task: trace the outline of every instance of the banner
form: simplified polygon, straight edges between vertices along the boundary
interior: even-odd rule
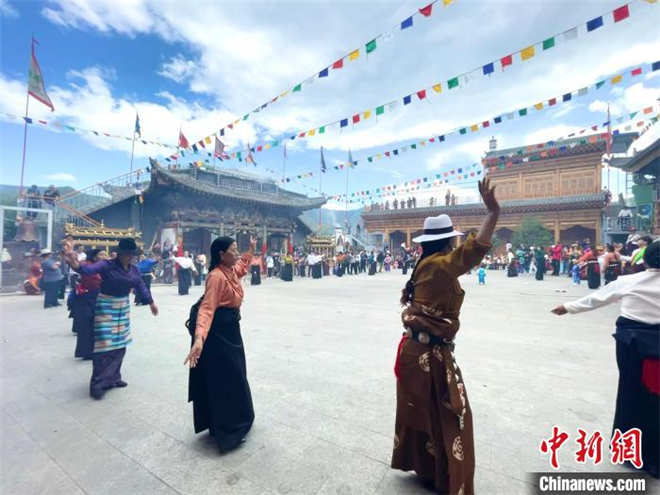
[[[438,3],[439,0],[433,0],[430,4],[414,12],[409,16],[386,31],[378,35],[360,47],[352,50],[329,65],[305,79],[288,90],[284,91],[248,112],[242,117],[237,119],[221,128],[207,137],[211,138],[215,135],[224,136],[226,131],[232,129],[243,121],[249,120],[250,115],[258,113],[289,95],[300,92],[306,87],[313,84],[317,81],[328,77],[336,71],[343,69],[346,64],[360,58],[361,54],[370,55],[377,50],[380,43],[389,41],[399,32],[414,27],[417,19],[427,18],[432,15],[434,6]],[[446,7],[452,4],[456,0],[442,0],[443,7]]]
[[[403,154],[421,149],[428,144],[442,143],[452,136],[463,136],[513,120],[529,116],[563,103],[569,102],[578,97],[585,96],[596,90],[603,88],[607,83],[616,84],[623,80],[623,76],[637,77],[646,72],[660,70],[660,61],[646,66],[636,68],[615,76],[607,78],[595,83],[534,104],[517,110],[502,113],[488,120],[469,125],[462,126],[442,134],[379,153],[356,160],[351,164],[333,166],[334,170],[343,170],[345,166],[355,167],[362,163],[371,163],[381,159],[397,157]],[[284,178],[281,182],[288,182],[288,178]]]
[[[421,101],[429,98],[429,95],[439,96],[445,92],[462,87],[477,77],[486,76],[490,77],[498,67],[502,73],[506,67],[513,65],[516,60],[524,61],[532,59],[539,53],[555,48],[558,44],[567,44],[577,39],[579,32],[589,33],[604,25],[602,21],[606,18],[611,18],[611,24],[616,24],[630,17],[630,2],[596,18],[602,20],[598,28],[589,29],[594,19],[570,28],[556,35],[546,38],[512,53],[482,65],[477,68],[419,90],[391,101],[309,130],[298,132],[282,139],[259,146],[256,152],[264,151],[286,140],[302,139],[323,134],[332,130],[337,130],[341,131],[349,126],[353,127],[375,116],[377,121],[378,116],[391,112],[396,108],[408,106],[415,101]],[[224,134],[221,128],[220,135]],[[234,124],[242,119],[238,119]]]

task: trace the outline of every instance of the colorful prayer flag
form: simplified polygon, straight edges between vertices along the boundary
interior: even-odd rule
[[[433,90],[437,93],[441,93],[442,91],[442,87],[440,83],[433,85]]]
[[[419,8],[419,13],[426,17],[429,17],[432,13],[432,11],[433,3],[432,3],[428,5],[420,9]]]
[[[587,22],[587,32],[590,32],[595,30],[603,26],[603,17],[599,16]]]
[[[357,59],[359,56],[359,49],[357,49],[355,50],[349,54],[348,58],[352,61]]]
[[[448,82],[447,80],[448,88],[450,89],[454,89],[452,88],[458,87],[459,83],[459,78],[457,77],[452,79],[451,78]]]
[[[377,46],[376,39],[374,39],[365,45],[366,49],[366,54],[371,53],[376,50]]]
[[[35,51],[35,44],[38,44],[34,38],[32,40],[31,55],[31,59],[28,78],[28,94],[54,111],[54,107],[46,91],[41,70],[37,61]]]
[[[629,7],[627,4],[623,6],[618,8],[613,11],[613,18],[615,23],[619,22],[629,17]]]
[[[181,130],[180,131],[179,138],[179,142],[178,147],[185,149],[188,149],[190,146],[189,142],[183,134]]]
[[[520,51],[521,59],[524,61],[534,57],[535,53],[535,48],[533,45],[526,48]]]
[[[408,18],[401,22],[401,30],[403,30],[413,26],[413,18],[412,16]]]
[[[500,59],[502,69],[503,69],[507,66],[512,65],[513,61],[512,55],[510,55]]]
[[[543,41],[543,49],[544,51],[552,48],[555,46],[555,40],[554,36]]]

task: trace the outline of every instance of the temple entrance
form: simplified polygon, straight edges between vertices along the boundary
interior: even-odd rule
[[[212,229],[199,227],[188,230],[184,229],[183,238],[183,250],[196,255],[202,253],[209,256],[211,244],[215,238],[219,236],[219,229]]]

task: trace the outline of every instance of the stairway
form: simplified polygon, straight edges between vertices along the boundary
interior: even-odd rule
[[[60,197],[55,205],[54,214],[54,222],[59,228],[68,222],[80,226],[101,226],[101,224],[92,219],[88,215],[100,209],[129,198],[135,195],[137,190],[145,189],[149,184],[149,173],[144,169],[139,169],[130,173],[124,174],[106,181],[97,183]]]

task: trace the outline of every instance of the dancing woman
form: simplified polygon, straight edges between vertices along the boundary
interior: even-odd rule
[[[94,331],[95,307],[101,284],[101,277],[98,273],[93,275],[81,275],[74,289],[75,293],[72,303],[73,330],[76,334],[76,347],[74,353],[74,357],[86,360],[92,360],[94,352]],[[99,249],[92,249],[86,253],[86,260],[80,264],[90,264],[107,259],[108,253]]]
[[[132,342],[130,327],[130,305],[129,296],[131,289],[142,292],[142,301],[149,303],[153,316],[158,315],[158,309],[150,293],[144,284],[140,272],[134,264],[139,249],[133,238],[124,238],[119,241],[116,259],[102,260],[89,264],[80,264],[72,248],[72,241],[65,242],[63,256],[68,265],[79,274],[89,276],[97,274],[101,275],[100,292],[95,303],[94,326],[94,338],[93,371],[90,383],[90,395],[96,399],[101,399],[108,389],[115,387],[126,387],[127,383],[121,379],[121,368],[127,345]]]
[[[616,322],[616,330],[613,336],[616,342],[616,356],[619,372],[619,378],[613,429],[615,436],[617,430],[622,434],[633,428],[638,428],[642,433],[641,449],[643,466],[637,466],[658,479],[660,472],[660,285],[660,241],[651,242],[645,251],[643,260],[647,271],[620,277],[599,290],[576,301],[565,303],[552,310],[555,315],[573,314],[595,310],[615,302],[620,302],[620,315]]]
[[[427,486],[445,494],[474,494],[473,480],[475,465],[472,414],[462,377],[454,356],[454,338],[460,327],[459,316],[465,293],[457,279],[479,264],[491,247],[491,238],[499,216],[500,208],[489,180],[479,181],[479,190],[488,212],[476,236],[472,233],[459,248],[453,249],[453,238],[464,234],[455,231],[448,215],[427,218],[424,223],[424,235],[413,240],[422,244],[423,253],[402,293],[401,302],[404,306],[402,320],[406,331],[400,344],[395,369],[397,379],[397,407],[392,468],[407,471],[414,470]]]
[[[246,361],[240,329],[240,310],[244,294],[240,280],[247,274],[256,246],[256,239],[251,239],[250,250],[239,257],[236,241],[229,237],[219,237],[211,245],[211,269],[206,282],[206,290],[199,308],[192,347],[184,362],[190,366],[189,385],[189,402],[193,401],[194,428],[196,433],[209,429],[221,452],[232,450],[243,442],[254,421],[254,413],[250,388],[247,380]]]

